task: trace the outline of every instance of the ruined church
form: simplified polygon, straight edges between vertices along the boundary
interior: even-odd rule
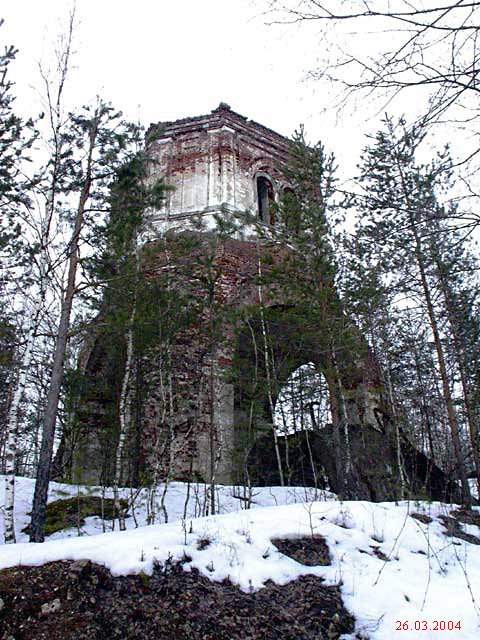
[[[330,281],[318,285],[330,292],[323,312],[307,331],[302,320],[301,305],[292,288],[281,288],[271,275],[283,265],[295,249],[271,232],[283,223],[279,214],[281,198],[292,188],[285,176],[291,149],[290,141],[266,127],[244,117],[222,102],[211,114],[152,125],[146,135],[151,179],[162,176],[169,189],[162,209],[148,212],[148,227],[142,237],[142,266],[159,293],[149,295],[148,304],[157,306],[154,337],[140,351],[128,387],[128,433],[122,455],[122,481],[127,484],[178,479],[220,483],[312,484],[320,481],[344,497],[377,500],[398,498],[407,485],[411,490],[428,485],[438,498],[443,480],[428,462],[407,443],[395,423],[378,366],[368,345],[348,318],[340,318],[350,337],[349,347],[335,348],[330,324],[343,313]],[[72,475],[78,481],[95,484],[111,480],[119,436],[119,401],[124,383],[126,344],[111,345],[99,322],[85,343],[79,365],[85,384],[77,400],[77,429],[72,451]],[[299,434],[281,436],[274,428],[274,408],[282,385],[296,369],[310,362],[327,382],[331,420]]]

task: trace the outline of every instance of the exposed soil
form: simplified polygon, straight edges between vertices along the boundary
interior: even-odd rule
[[[477,510],[462,508],[456,510],[452,510],[449,514],[453,517],[460,523],[469,524],[475,525],[480,527],[480,514]]]
[[[425,524],[429,524],[434,521],[431,517],[425,514],[419,513],[411,513],[410,516],[415,519]]]
[[[292,558],[298,562],[307,566],[314,566],[318,565],[327,566],[331,564],[331,560],[328,547],[323,537],[318,535],[294,538],[277,538],[270,540],[280,552]]]
[[[462,528],[461,524],[471,524],[480,527],[480,516],[479,511],[460,508],[455,510],[451,510],[449,515],[440,515],[439,518],[445,528],[444,535],[448,537],[452,537],[459,538],[473,544],[480,545],[480,537],[465,532]],[[427,515],[419,513],[412,513],[410,516],[425,524],[429,524],[433,521],[431,517]]]
[[[384,562],[387,562],[391,559],[387,556],[385,554],[379,547],[375,545],[371,545],[370,548],[375,556]]]
[[[180,564],[167,563],[164,567],[156,567],[151,577],[144,574],[114,578],[107,569],[87,561],[49,563],[39,567],[18,567],[0,571],[0,640],[104,640],[108,639],[135,640],[309,640],[335,640],[340,634],[353,631],[354,619],[343,606],[338,588],[325,586],[319,577],[305,576],[284,586],[268,583],[262,590],[246,594],[227,581],[220,583],[211,581],[194,571],[185,572]]]
[[[445,528],[444,535],[461,539],[472,544],[480,545],[480,538],[472,534],[466,532],[462,529],[461,524],[475,524],[480,527],[480,518],[478,512],[466,510],[467,509],[451,510],[449,516],[444,515],[438,516]]]

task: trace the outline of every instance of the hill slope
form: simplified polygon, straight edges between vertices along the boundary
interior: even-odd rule
[[[224,584],[224,596],[216,595],[212,602],[232,598],[229,610],[237,607],[240,612],[250,605],[237,590],[237,600],[231,594],[235,584],[247,597],[268,598],[273,611],[288,613],[281,637],[287,637],[285,629],[291,628],[290,637],[322,637],[317,628],[316,635],[301,636],[294,628],[304,612],[305,621],[321,617],[322,587],[339,586],[343,605],[355,619],[355,632],[348,631],[347,616],[331,591],[329,596],[332,605],[325,609],[324,636],[330,627],[330,637],[361,638],[388,640],[395,638],[454,638],[472,640],[480,638],[480,513],[478,509],[469,514],[439,503],[393,503],[343,502],[330,500],[262,507],[260,502],[286,502],[312,497],[301,488],[295,492],[280,488],[264,489],[256,491],[257,508],[198,518],[189,517],[172,522],[95,535],[57,539],[37,545],[23,543],[0,547],[0,567],[38,566],[48,562],[89,560],[110,570],[113,577],[140,573],[146,584],[157,584],[168,590],[164,580],[173,572],[179,593],[207,594],[206,580]],[[242,501],[232,497],[233,489],[225,487],[220,491],[222,510],[238,508]],[[72,571],[104,574],[103,582],[113,580],[103,569],[76,562]],[[187,486],[175,483],[170,512],[175,511],[172,503],[184,504]],[[16,574],[7,572],[10,592],[26,583],[24,574]],[[50,576],[71,575],[71,565],[50,565]],[[88,518],[85,533],[93,533],[99,524]],[[292,617],[286,601],[303,604]],[[290,585],[290,595],[271,584]],[[223,638],[219,626],[218,635],[199,635],[190,637]],[[270,621],[272,615],[263,606],[260,613]],[[264,635],[251,635],[252,638],[270,638],[264,625]],[[208,602],[210,596],[206,595],[197,602]],[[180,589],[177,582],[184,579],[186,584]],[[318,604],[311,601],[318,592]],[[212,605],[204,615],[212,615]],[[67,605],[60,597],[60,608]],[[129,518],[129,526],[134,526],[133,518]],[[333,621],[336,608],[340,613]],[[249,629],[243,628],[245,638]]]

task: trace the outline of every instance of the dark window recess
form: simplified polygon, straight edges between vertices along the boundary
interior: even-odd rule
[[[266,177],[260,176],[257,179],[258,214],[260,219],[267,224],[274,224],[274,192],[272,184]]]

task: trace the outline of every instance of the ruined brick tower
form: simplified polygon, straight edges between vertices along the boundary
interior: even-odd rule
[[[174,189],[169,195],[164,210],[152,214],[152,220],[158,232],[174,229],[183,229],[191,225],[192,220],[204,219],[206,229],[216,229],[215,217],[227,213],[243,216],[247,211],[255,212],[264,223],[271,224],[274,211],[270,204],[278,198],[284,185],[282,181],[282,170],[288,161],[289,141],[269,129],[233,112],[227,104],[222,103],[211,114],[151,126],[147,136],[149,140],[149,153],[156,163],[153,167],[154,174],[165,176],[167,184],[172,185]]]
[[[296,302],[269,285],[261,285],[259,276],[284,259],[290,248],[276,242],[268,232],[269,226],[279,224],[276,204],[289,186],[283,176],[289,157],[290,141],[233,111],[223,102],[210,114],[151,126],[146,136],[152,177],[161,176],[172,186],[162,210],[151,212],[149,236],[144,238],[145,268],[171,296],[159,305],[158,336],[138,362],[137,383],[132,393],[132,425],[125,457],[125,482],[139,481],[144,476],[154,480],[191,478],[228,484],[245,476],[261,479],[264,465],[276,466],[272,430],[272,409],[279,391],[264,381],[284,381],[299,366],[310,361],[327,379],[333,423],[323,425],[308,441],[309,451],[328,477],[330,486],[347,497],[385,499],[397,496],[397,455],[379,371],[367,345],[351,324],[351,332],[362,347],[355,353],[344,350],[334,363],[324,328],[328,318],[319,318],[317,331],[306,335],[293,312]],[[111,452],[116,446],[115,428],[106,430],[106,415],[115,426],[124,352],[114,363],[105,350],[106,337],[99,330],[82,356],[82,367],[86,379],[105,379],[103,390],[84,393],[79,414],[81,433],[74,454],[76,479],[91,482],[108,481]],[[236,229],[227,234],[222,228],[222,223],[234,221]],[[258,454],[258,441],[270,443]],[[266,326],[270,345],[263,349]],[[176,312],[171,299],[180,301]]]

